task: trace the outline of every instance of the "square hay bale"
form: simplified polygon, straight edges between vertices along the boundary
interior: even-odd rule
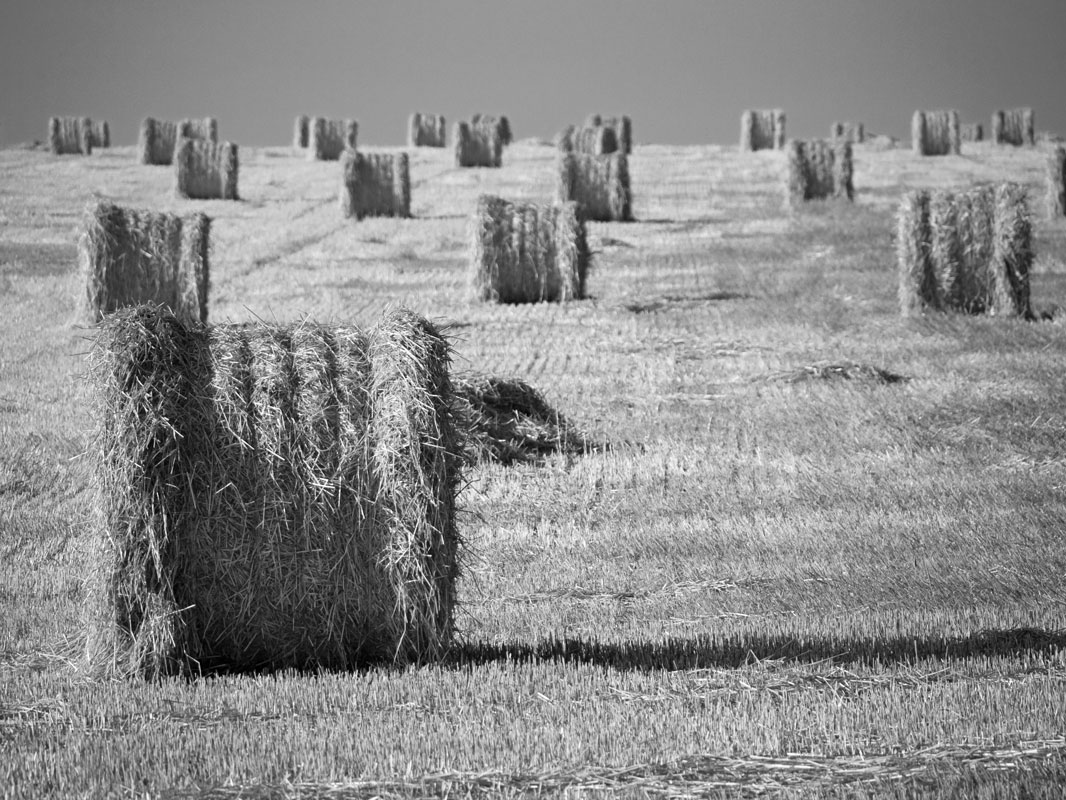
[[[498,125],[472,125],[465,122],[457,122],[453,130],[453,139],[456,167],[488,167],[497,168],[501,166],[503,144]]]
[[[48,140],[51,153],[55,155],[74,154],[91,155],[93,145],[92,140],[92,124],[90,119],[86,117],[79,117],[68,116],[64,117],[50,117],[48,127]]]
[[[587,244],[586,229],[575,202],[556,204],[514,203],[495,196],[484,195],[479,198],[476,211],[470,222],[471,250],[470,281],[475,299],[500,303],[561,302],[584,297],[590,255]]]
[[[791,205],[817,199],[837,198],[852,201],[854,193],[852,175],[853,171],[852,144],[846,139],[840,138],[832,141],[820,140],[791,140],[788,144],[788,199]]]
[[[366,154],[348,150],[342,158],[342,181],[340,191],[340,205],[344,216],[362,219],[367,216],[391,216],[405,218],[410,217],[410,187],[408,157],[406,153],[394,154]]]
[[[1066,150],[1061,146],[1056,146],[1049,151],[1047,161],[1047,185],[1046,198],[1047,214],[1050,219],[1057,219],[1066,215]]]
[[[138,141],[138,148],[140,156],[140,163],[147,165],[172,165],[174,152],[177,141],[177,123],[148,117],[141,122]]]
[[[295,117],[293,129],[293,139],[292,146],[296,149],[306,149],[309,145],[309,130],[310,118],[306,115],[299,115]]]
[[[409,117],[407,142],[409,147],[433,147],[442,148],[446,147],[446,121],[444,115],[415,112]]]
[[[586,125],[581,127],[569,126],[556,136],[556,148],[563,152],[572,152],[585,153],[593,155],[606,155],[620,150],[616,132],[613,128],[601,125],[593,126]]]
[[[148,303],[166,306],[184,324],[207,322],[208,305],[210,218],[201,212],[182,216],[173,214],[132,209],[101,201],[88,209],[79,240],[79,263],[86,285],[88,314],[93,323],[122,308]]]
[[[313,117],[310,123],[309,132],[308,159],[313,160],[339,160],[342,154],[347,150],[355,150],[357,145],[358,122],[351,119],[338,120],[319,117]]]
[[[1007,144],[1017,146],[1031,146],[1035,144],[1035,133],[1034,114],[1031,107],[1002,110],[996,110],[992,115],[992,141],[996,144]]]
[[[780,109],[772,110],[747,110],[742,113],[740,151],[755,151],[763,149],[783,149],[785,141],[785,124],[786,120],[784,111]]]
[[[963,193],[923,190],[907,193],[901,202],[897,216],[897,256],[899,272],[899,296],[902,315],[907,316],[929,309],[1030,317],[1029,275],[1033,257],[1031,243],[1031,224],[1025,188],[1018,184],[1004,183],[994,187],[984,186]]]
[[[830,138],[836,140],[844,140],[854,144],[860,144],[865,142],[865,130],[864,123],[860,122],[842,121],[834,121],[831,126]]]
[[[477,113],[472,116],[471,123],[471,127],[487,127],[496,129],[500,138],[501,146],[509,146],[513,141],[513,137],[508,117],[504,116],[495,116]]]
[[[177,125],[177,138],[200,139],[214,143],[218,143],[218,127],[217,118],[207,117],[202,119],[182,119]]]
[[[980,142],[984,140],[984,131],[982,123],[964,123],[960,125],[960,140],[963,142]]]
[[[942,110],[928,111],[916,110],[912,117],[912,149],[915,154],[924,156],[959,155],[961,151],[959,113],[955,110]]]
[[[238,145],[228,142],[217,143],[204,139],[191,139],[181,138],[178,143],[175,155],[176,192],[179,196],[192,199],[215,199],[238,200]]]
[[[627,157],[624,153],[618,151],[607,155],[598,156],[582,153],[560,153],[557,164],[557,175],[555,199],[560,203],[573,201],[578,203],[580,213],[583,219],[602,221],[632,221],[631,196]]]
[[[90,123],[90,141],[93,148],[110,148],[111,143],[109,123],[105,120],[92,120]]]
[[[349,669],[371,662],[423,661],[440,657],[451,641],[459,556],[455,498],[463,464],[451,413],[450,346],[433,325],[406,310],[392,310],[371,330],[312,324],[187,326],[161,306],[143,306],[113,314],[102,325],[90,358],[98,431],[94,441],[97,500],[91,531],[93,553],[86,594],[86,659],[95,674],[150,677],[221,670],[297,668]]]

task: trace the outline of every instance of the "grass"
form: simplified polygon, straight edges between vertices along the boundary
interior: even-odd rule
[[[518,142],[501,170],[456,170],[446,149],[411,153],[412,219],[366,219],[355,232],[336,210],[336,165],[308,162],[282,146],[242,152],[242,203],[172,198],[170,176],[136,165],[133,148],[112,148],[83,159],[59,160],[31,150],[0,153],[0,600],[0,785],[5,796],[261,797],[576,794],[876,796],[1053,796],[1066,777],[1066,550],[1060,533],[1066,514],[1066,326],[946,314],[903,320],[897,310],[893,213],[905,189],[1008,179],[1029,185],[1038,210],[1045,168],[1040,152],[967,143],[962,156],[931,159],[855,146],[855,206],[812,203],[790,217],[783,208],[784,153],[737,154],[735,147],[638,147],[630,159],[635,223],[589,223],[589,301],[511,307],[470,303],[466,296],[466,223],[482,192],[533,202],[552,196],[554,149]],[[92,682],[75,669],[84,522],[88,501],[85,330],[77,316],[76,224],[94,191],[119,203],[213,216],[211,319],[373,323],[387,304],[402,303],[451,327],[458,370],[524,380],[607,449],[472,469],[459,502],[471,556],[459,588],[459,646],[444,663],[415,669],[368,668],[354,673],[232,675],[188,682]],[[1066,304],[1066,222],[1046,222],[1037,210],[1033,305]],[[860,364],[907,379],[885,384],[871,368],[841,380],[826,364]]]

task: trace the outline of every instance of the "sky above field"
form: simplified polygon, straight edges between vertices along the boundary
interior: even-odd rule
[[[338,0],[8,0],[0,27],[0,144],[44,139],[48,116],[74,114],[109,120],[114,144],[134,144],[141,117],[217,116],[222,138],[250,145],[287,144],[296,114],[357,118],[361,144],[402,144],[410,111],[444,113],[450,123],[478,111],[508,115],[516,138],[546,137],[593,112],[630,115],[636,142],[733,144],[739,137],[739,117],[744,108],[784,108],[790,137],[825,136],[832,120],[862,120],[869,130],[908,138],[910,117],[915,108],[957,108],[964,121],[988,122],[993,109],[1033,106],[1038,129],[1066,133],[1066,0],[538,0],[529,3],[506,0],[386,0],[374,3]]]

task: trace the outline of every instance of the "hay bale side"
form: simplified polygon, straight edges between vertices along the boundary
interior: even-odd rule
[[[307,148],[309,143],[309,130],[310,118],[306,115],[299,115],[294,118],[292,147],[296,149],[302,150]]]
[[[936,307],[935,286],[930,263],[929,246],[930,239],[929,192],[924,189],[905,193],[902,199],[897,213],[896,246],[899,281],[899,298],[901,313],[905,317],[920,313],[926,306]]]
[[[308,156],[309,160],[339,160],[345,150],[357,150],[358,122],[350,119],[340,120],[333,120],[314,116],[309,125],[309,135]]]
[[[176,149],[175,158],[176,192],[179,196],[192,199],[215,199],[238,200],[238,145],[229,142],[215,143],[205,139],[180,139]]]
[[[443,115],[414,112],[408,120],[408,130],[407,141],[409,147],[435,147],[442,148],[446,146],[446,121]]]
[[[830,131],[830,138],[834,140],[844,140],[854,144],[860,144],[865,142],[865,130],[864,123],[860,122],[842,121],[835,121],[831,124]]]
[[[92,151],[92,122],[88,117],[50,117],[48,125],[48,134],[49,148],[52,154],[57,155],[77,154],[90,155]]]
[[[998,315],[1032,317],[1030,305],[1030,284],[1029,280],[1033,259],[1031,239],[1031,219],[1028,204],[1026,187],[1016,183],[1005,183],[997,186],[994,191],[994,220],[992,253],[989,266],[990,278],[990,295],[992,312]]]
[[[173,163],[174,152],[177,142],[177,123],[148,117],[143,119],[140,128],[138,142],[139,159],[141,164],[150,165],[169,165]]]
[[[495,128],[500,138],[501,146],[509,146],[513,141],[513,136],[508,117],[504,116],[496,116],[476,113],[472,116],[471,123],[472,128],[482,127]]]
[[[1050,150],[1046,164],[1046,202],[1047,214],[1050,219],[1058,219],[1066,214],[1066,150],[1061,146],[1056,146]]]
[[[1031,107],[997,110],[992,114],[992,141],[996,144],[1003,144],[1017,146],[1033,146],[1036,140],[1034,114]]]
[[[453,139],[456,167],[484,167],[497,168],[501,166],[503,144],[497,125],[472,125],[465,122],[457,122],[453,129]]]
[[[105,120],[92,120],[90,123],[90,142],[93,148],[110,148],[111,144],[110,131],[109,123]]]
[[[177,139],[200,139],[214,143],[218,143],[218,127],[217,118],[207,117],[200,119],[182,119],[177,126]]]
[[[917,110],[912,117],[912,149],[916,154],[924,156],[957,155],[961,153],[959,115],[956,110],[945,110],[925,111]]]
[[[606,117],[600,118],[599,115],[594,115],[602,120],[598,124],[613,131],[617,144],[617,148],[627,155],[631,154],[632,148],[632,126],[630,117],[625,115],[617,117]]]
[[[853,200],[852,165],[852,147],[850,142],[843,139],[832,140],[791,140],[787,145],[788,161],[788,172],[787,187],[789,204],[794,205],[811,200],[832,198]]]
[[[984,140],[984,131],[982,123],[965,123],[960,125],[960,140],[963,142],[980,142]]]
[[[599,157],[583,153],[560,153],[557,165],[557,175],[555,199],[558,203],[577,202],[582,219],[601,221],[632,221],[631,196],[627,157],[621,151]]]
[[[745,151],[755,151],[763,149],[784,149],[786,137],[785,132],[785,112],[779,108],[770,110],[747,110],[743,112],[741,120],[741,137],[740,150]]]
[[[616,134],[613,128],[602,126],[586,126],[578,127],[570,126],[557,136],[556,143],[558,149],[563,152],[570,152],[585,153],[593,155],[603,155],[615,152],[620,149]]]
[[[405,218],[410,217],[410,186],[408,157],[406,153],[396,154],[366,154],[349,151],[342,157],[342,181],[339,195],[341,209],[344,216],[362,219],[367,216],[391,216]]]

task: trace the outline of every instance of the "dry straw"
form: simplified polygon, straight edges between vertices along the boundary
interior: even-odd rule
[[[617,143],[617,148],[628,155],[632,152],[632,128],[630,116],[604,117],[599,114],[590,114],[585,123],[585,128],[594,128],[603,127],[611,130]]]
[[[358,122],[350,119],[338,120],[333,120],[320,117],[315,117],[310,121],[309,132],[308,159],[313,160],[339,160],[342,154],[347,150],[355,150],[357,144]]]
[[[773,110],[747,110],[742,113],[740,147],[741,151],[755,151],[763,149],[783,149],[785,141],[785,114],[783,110],[775,109]]]
[[[821,140],[791,140],[788,145],[788,198],[791,205],[817,199],[835,198],[853,200],[853,176],[852,143],[844,138],[831,141]]]
[[[442,148],[446,146],[446,121],[443,115],[415,112],[409,117],[407,142],[409,147],[435,147]]]
[[[453,136],[456,167],[501,167],[503,145],[498,125],[472,125],[465,122],[459,122],[454,125]]]
[[[865,130],[864,123],[860,122],[842,121],[834,121],[831,126],[830,135],[830,139],[847,141],[853,144],[860,144],[865,142]]]
[[[897,255],[899,271],[899,297],[902,315],[907,316],[928,309],[1031,317],[1029,298],[1029,275],[1033,257],[1031,245],[1031,225],[1025,188],[1018,184],[1006,183],[994,187],[986,186],[958,194],[945,191],[918,190],[904,195],[897,216]]]
[[[1007,144],[1017,146],[1034,145],[1036,138],[1035,134],[1034,113],[1030,107],[995,111],[992,116],[992,141],[996,144]]]
[[[594,155],[606,155],[620,150],[618,139],[614,128],[598,125],[586,125],[581,127],[569,126],[556,136],[556,146],[560,151],[584,153]]]
[[[984,131],[982,123],[964,123],[960,125],[960,140],[963,142],[980,142],[984,140]]]
[[[556,202],[577,202],[583,219],[602,221],[632,221],[630,184],[627,157],[619,151],[608,155],[598,156],[581,153],[560,153],[557,165]]]
[[[306,149],[309,145],[309,132],[310,118],[306,115],[299,115],[295,117],[293,129],[293,139],[292,146],[297,149]]]
[[[202,119],[182,119],[177,126],[177,138],[200,139],[214,143],[218,143],[218,127],[217,118],[207,117]]]
[[[470,222],[471,252],[470,281],[475,299],[500,303],[561,302],[584,297],[590,255],[587,244],[586,228],[575,203],[554,204],[514,203],[495,196],[482,195],[479,199],[475,213]]]
[[[48,127],[49,150],[55,155],[74,154],[91,155],[93,145],[92,138],[92,122],[88,117],[50,117]]]
[[[366,154],[349,151],[342,157],[342,182],[340,192],[340,203],[343,214],[347,217],[362,219],[367,216],[379,216],[410,217],[410,186],[408,157],[406,153],[394,154]]]
[[[161,304],[167,307],[185,324],[207,321],[208,303],[210,218],[200,212],[184,216],[125,208],[104,201],[88,208],[79,241],[79,262],[86,284],[88,316],[95,322],[120,309],[145,303]]]
[[[140,127],[138,143],[141,164],[152,165],[170,165],[173,161],[174,152],[177,141],[177,123],[148,117],[143,120]]]
[[[1047,213],[1050,219],[1057,219],[1066,215],[1066,150],[1060,145],[1049,150],[1047,162],[1047,188],[1046,197]]]
[[[508,117],[504,116],[494,116],[476,113],[472,116],[471,123],[472,128],[482,127],[495,128],[499,136],[502,147],[509,145],[513,142],[513,137]]]
[[[90,141],[93,148],[110,148],[111,144],[110,131],[109,123],[105,120],[98,121],[94,120],[90,122]]]
[[[944,110],[928,111],[916,110],[913,115],[911,128],[912,138],[912,149],[915,154],[924,156],[953,155],[960,155],[960,132],[959,113],[954,110]]]
[[[179,140],[175,155],[176,192],[179,196],[192,199],[213,199],[238,200],[238,145],[228,142],[217,143],[204,139],[183,139]]]
[[[114,314],[103,322],[90,359],[98,430],[95,440],[97,503],[92,530],[93,559],[87,585],[87,658],[95,673],[152,677],[223,669],[352,668],[372,661],[432,660],[446,651],[452,634],[459,549],[454,502],[463,463],[452,419],[448,343],[430,323],[405,310],[391,311],[370,331],[310,324],[186,326],[163,307],[143,306]]]

